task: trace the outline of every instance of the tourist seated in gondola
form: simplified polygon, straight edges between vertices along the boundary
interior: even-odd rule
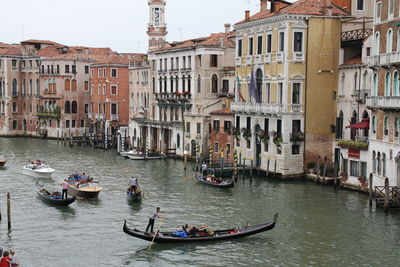
[[[139,189],[139,187],[138,183],[137,178],[136,178],[132,176],[128,184],[129,187],[130,185],[130,189],[129,189],[132,194],[132,191],[135,195],[136,194],[138,189]]]
[[[180,228],[177,229],[173,234],[174,236],[184,238],[188,238],[188,237],[187,233],[183,230],[184,229],[180,227]]]
[[[193,237],[197,235],[196,234],[199,229],[194,226],[193,225],[189,232],[189,237]]]

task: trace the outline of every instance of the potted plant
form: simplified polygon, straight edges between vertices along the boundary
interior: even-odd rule
[[[358,180],[360,183],[362,187],[368,187],[368,185],[367,180],[365,176],[360,176],[359,175]]]
[[[269,133],[264,130],[260,129],[257,133],[258,136],[263,143],[267,143],[270,138]]]
[[[234,136],[237,141],[239,141],[240,137],[240,129],[237,127],[231,127],[231,131],[233,136]]]
[[[248,129],[244,127],[244,128],[241,129],[242,135],[245,140],[249,140],[249,139],[252,135],[250,129]]]

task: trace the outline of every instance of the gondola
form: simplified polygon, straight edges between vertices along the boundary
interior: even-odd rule
[[[74,197],[67,197],[66,199],[62,199],[61,194],[60,192],[56,192],[59,193],[55,196],[51,196],[50,192],[43,188],[44,187],[37,182],[36,184],[38,188],[37,194],[40,199],[44,202],[50,204],[60,206],[66,206],[74,202],[76,198]]]
[[[136,191],[136,193],[132,192],[128,189],[127,192],[127,199],[130,201],[139,201],[143,198],[144,194],[143,191],[139,190]]]
[[[130,229],[126,224],[126,219],[123,227],[123,231],[127,234],[144,240],[151,241],[158,243],[184,243],[193,242],[214,241],[218,241],[222,240],[240,238],[252,235],[274,229],[278,215],[278,213],[276,213],[272,222],[250,226],[244,226],[232,228],[224,230],[219,230],[211,232],[198,231],[194,236],[186,237],[188,238],[177,237],[173,235],[173,232],[159,232],[155,234],[149,234],[145,232],[135,229]]]
[[[195,178],[201,182],[207,185],[222,188],[230,188],[234,187],[234,182],[231,180],[223,180],[221,181],[215,180],[211,182],[209,180],[208,182],[205,176],[204,178],[204,175],[198,172],[195,172]]]

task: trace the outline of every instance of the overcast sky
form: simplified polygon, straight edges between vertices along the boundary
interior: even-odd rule
[[[77,45],[99,47],[108,47],[119,52],[145,52],[147,48],[147,38],[146,29],[148,21],[148,0],[69,0],[65,1],[49,0],[8,0],[1,1],[0,30],[0,42],[11,43],[18,43],[22,40],[33,39],[49,40],[68,45]],[[168,41],[183,40],[198,37],[207,36],[211,33],[222,32],[224,23],[234,24],[244,18],[244,11],[250,7],[252,15],[259,10],[259,0],[167,0],[166,13],[166,20],[168,27]]]

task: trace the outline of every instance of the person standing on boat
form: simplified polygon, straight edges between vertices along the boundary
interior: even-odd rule
[[[207,171],[207,166],[206,162],[203,162],[202,166],[201,167],[203,176],[205,176]]]
[[[159,213],[165,213],[165,211],[161,211],[160,208],[161,207],[157,207],[156,209],[149,218],[149,222],[146,228],[146,232],[147,234],[150,227],[151,233],[154,233],[153,229],[154,227],[155,219],[158,218],[162,220],[164,219],[163,217],[159,216]]]
[[[62,190],[62,199],[64,199],[64,193],[65,195],[65,199],[67,198],[67,194],[69,186],[67,179],[64,179],[64,180],[61,185],[62,185],[63,189]]]
[[[132,192],[136,193],[136,190],[140,188],[139,187],[138,183],[137,178],[133,177],[131,177],[131,179],[128,185],[129,187],[130,185],[130,192]]]

